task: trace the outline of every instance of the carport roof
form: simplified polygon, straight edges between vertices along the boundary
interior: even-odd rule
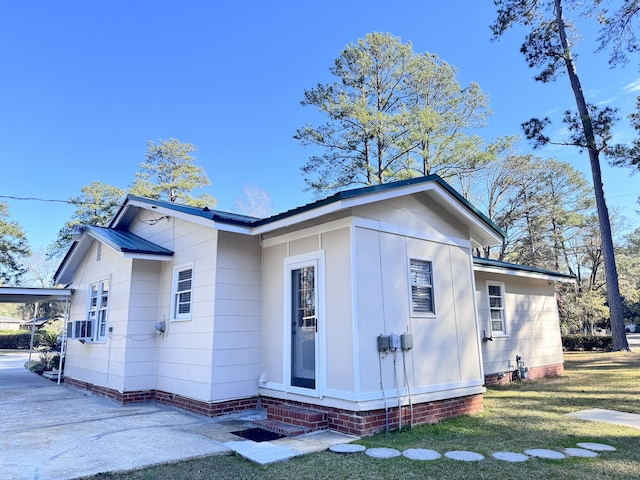
[[[48,288],[26,287],[4,287],[0,287],[0,303],[34,303],[44,301],[50,301],[67,298],[71,296],[73,290],[66,288]]]

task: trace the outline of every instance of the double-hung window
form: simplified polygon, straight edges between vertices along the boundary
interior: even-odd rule
[[[173,292],[172,311],[172,320],[189,320],[191,317],[192,303],[193,273],[193,269],[190,265],[189,267],[177,268],[174,272]]]
[[[409,266],[411,316],[431,316],[435,314],[435,308],[433,282],[433,265],[431,261],[415,259],[410,259]]]
[[[490,315],[490,322],[492,335],[506,335],[506,321],[505,312],[504,289],[504,283],[487,283]]]
[[[72,339],[78,339],[84,341],[103,341],[106,339],[107,327],[107,315],[109,295],[109,280],[104,280],[89,285],[87,311],[85,319],[72,321],[68,325],[68,337]]]

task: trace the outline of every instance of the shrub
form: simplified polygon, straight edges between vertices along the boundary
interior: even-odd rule
[[[0,331],[0,349],[29,349],[30,346],[31,334],[29,331],[23,330],[18,330],[14,331]],[[34,346],[36,346],[37,336],[34,339]]]
[[[4,331],[0,331],[0,349],[30,349],[31,333],[29,330],[6,330]],[[43,347],[50,349],[55,348],[58,335],[55,332],[47,330],[36,331],[34,338],[34,348]]]
[[[53,349],[56,347],[58,334],[56,331],[50,330],[39,330],[36,335],[38,338],[38,345],[46,348]]]
[[[612,351],[612,337],[609,335],[598,335],[576,334],[564,335],[562,338],[562,343],[564,351]]]

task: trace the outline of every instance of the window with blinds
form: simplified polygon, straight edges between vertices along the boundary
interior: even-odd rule
[[[185,320],[191,318],[192,284],[193,270],[190,266],[190,268],[177,269],[174,273],[174,285],[173,306],[172,310],[173,314],[172,318],[175,320]]]
[[[488,283],[488,293],[490,317],[491,331],[493,335],[505,335],[506,333],[504,299],[504,285],[496,283]]]
[[[423,316],[435,314],[434,298],[433,291],[433,281],[432,262],[424,260],[410,259],[410,292],[411,314],[414,316]]]

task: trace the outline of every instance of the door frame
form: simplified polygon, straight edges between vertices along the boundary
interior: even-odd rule
[[[284,258],[283,333],[283,383],[287,392],[308,396],[321,397],[326,389],[326,330],[325,307],[325,255],[323,250],[306,253]],[[292,361],[292,340],[291,335],[292,307],[292,292],[291,271],[308,266],[315,266],[315,274],[316,304],[317,330],[315,348],[315,388],[305,388],[291,385]]]

